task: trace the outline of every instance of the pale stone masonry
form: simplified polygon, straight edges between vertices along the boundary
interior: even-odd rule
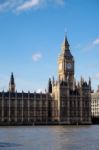
[[[99,118],[99,87],[98,85],[98,90],[95,92],[91,93],[91,109],[92,117],[94,117]]]
[[[70,50],[69,45],[69,44],[66,37],[65,38],[60,55],[58,58],[58,78],[55,82],[54,77],[53,80],[49,79],[48,86],[48,90],[44,93],[35,93],[37,92],[32,93],[28,92],[28,93],[23,92],[19,93],[20,92],[15,91],[15,83],[13,73],[11,75],[8,92],[3,92],[5,91],[0,92],[0,125],[24,125],[46,124],[80,124],[84,125],[85,124],[91,124],[91,96],[90,92],[91,88],[91,82],[90,78],[88,84],[82,77],[80,82],[76,83],[75,79],[74,78],[75,69],[74,68],[75,62]]]

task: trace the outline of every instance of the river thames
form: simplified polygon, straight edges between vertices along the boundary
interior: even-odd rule
[[[95,125],[91,126],[41,126],[19,127],[0,127],[0,150],[99,150],[99,127],[98,125]]]

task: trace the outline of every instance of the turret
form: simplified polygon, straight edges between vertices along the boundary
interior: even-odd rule
[[[55,84],[55,80],[53,75],[52,82],[53,86]]]
[[[75,90],[76,86],[76,79],[74,79],[73,82],[73,90]]]
[[[50,78],[49,77],[48,86],[48,93],[52,93],[52,83]]]
[[[91,92],[91,78],[89,76],[89,86]]]
[[[15,92],[15,87],[14,76],[12,72],[11,75],[9,85],[9,92]]]
[[[81,88],[84,82],[84,80],[81,76],[80,83]]]
[[[97,91],[99,94],[99,84],[98,87]]]

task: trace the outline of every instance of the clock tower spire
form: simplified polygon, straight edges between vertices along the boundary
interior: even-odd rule
[[[62,51],[64,54],[66,50],[69,50],[69,43],[67,39],[67,36],[65,35],[64,41],[62,45]]]
[[[74,75],[74,59],[72,55],[70,50],[70,46],[68,40],[67,41],[67,36],[65,35],[64,41],[62,45],[62,48],[61,53],[58,59],[58,76],[59,80],[67,81],[67,78],[69,83],[70,83],[70,87],[72,88],[73,87]]]

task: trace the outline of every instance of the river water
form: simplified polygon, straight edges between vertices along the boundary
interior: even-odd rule
[[[97,125],[93,125],[95,126],[41,126],[19,127],[0,127],[0,150],[99,150],[99,126]]]

